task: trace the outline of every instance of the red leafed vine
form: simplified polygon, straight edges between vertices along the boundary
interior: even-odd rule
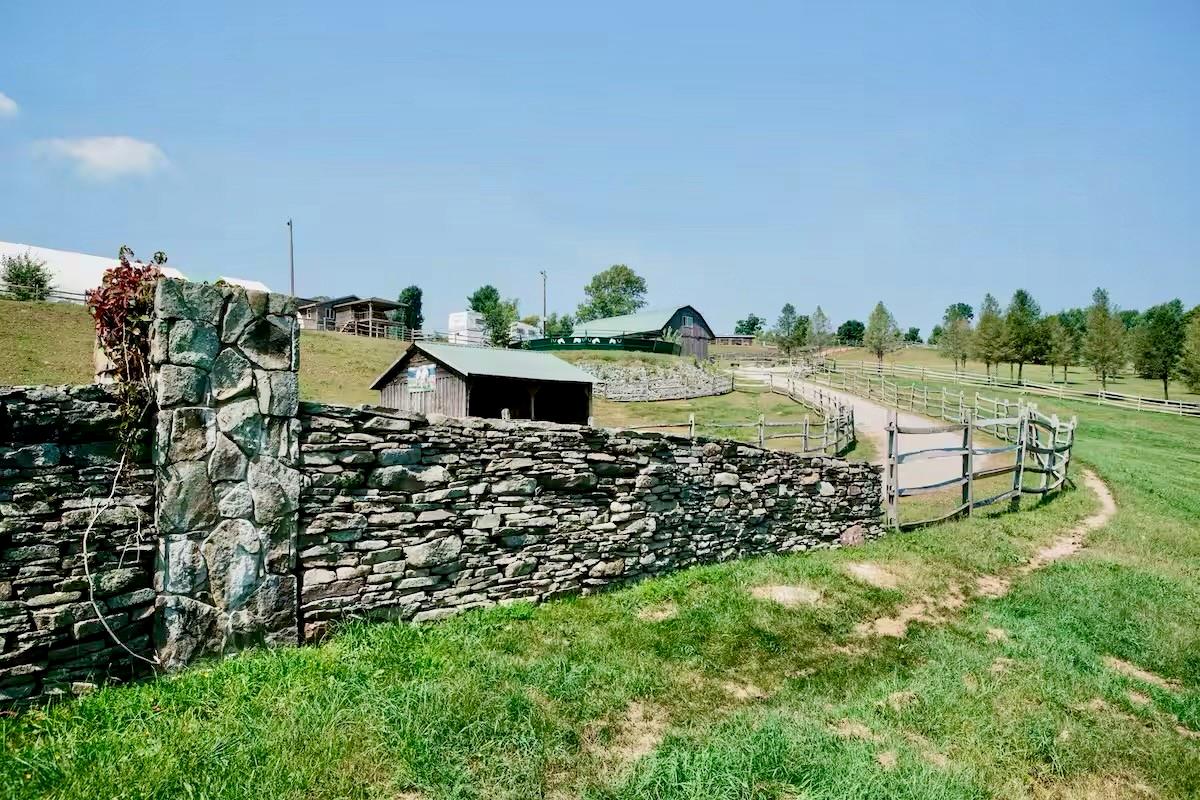
[[[100,288],[87,291],[86,304],[94,320],[98,343],[114,367],[116,389],[120,414],[119,443],[123,455],[136,457],[145,443],[143,422],[152,401],[149,354],[155,286],[163,274],[160,266],[168,260],[164,252],[156,252],[150,265],[133,260],[134,252],[123,245],[119,252],[119,265],[105,271]]]

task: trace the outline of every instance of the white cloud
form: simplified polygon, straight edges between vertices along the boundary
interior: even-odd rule
[[[34,145],[35,154],[56,159],[65,159],[75,163],[77,171],[82,177],[98,180],[105,180],[130,175],[147,175],[167,166],[169,162],[165,154],[156,144],[126,136],[100,136],[80,138],[60,138],[41,140]]]
[[[0,92],[0,118],[16,116],[18,112],[18,106],[16,102],[2,92]]]

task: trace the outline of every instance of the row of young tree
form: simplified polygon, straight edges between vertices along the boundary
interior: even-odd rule
[[[1069,370],[1076,366],[1089,367],[1106,390],[1110,379],[1121,376],[1131,367],[1137,376],[1162,382],[1164,400],[1169,398],[1170,381],[1182,378],[1192,391],[1200,391],[1200,306],[1186,312],[1179,298],[1152,307],[1142,312],[1121,310],[1112,303],[1106,290],[1098,288],[1093,293],[1091,306],[1045,315],[1028,290],[1018,289],[1005,309],[990,293],[985,296],[977,317],[971,305],[958,301],[947,308],[941,324],[934,328],[929,341],[958,366],[965,367],[968,357],[983,363],[988,374],[1005,362],[1020,381],[1025,364],[1050,365],[1052,381],[1060,369],[1063,382],[1069,381]]]
[[[767,328],[767,320],[753,313],[735,323],[735,334],[755,336],[775,345],[784,353],[789,355],[798,350],[805,349],[821,351],[835,343],[838,339],[832,330],[830,320],[819,305],[811,315],[799,314],[793,304],[787,302],[782,308],[774,327]]]

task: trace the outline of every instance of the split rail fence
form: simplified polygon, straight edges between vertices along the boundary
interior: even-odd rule
[[[805,378],[874,400],[893,409],[911,411],[943,421],[945,425],[913,426],[899,424],[897,411],[889,411],[884,494],[885,512],[889,525],[901,529],[923,526],[962,515],[971,516],[976,509],[1007,500],[1017,504],[1022,495],[1046,495],[1066,485],[1078,418],[1063,422],[1055,415],[1044,415],[1034,404],[1021,399],[1013,401],[976,394],[969,404],[964,393],[913,385],[901,385],[883,378],[860,373],[813,372]],[[932,518],[900,521],[901,499],[956,488],[960,488],[960,502],[951,510]],[[949,458],[960,459],[961,468],[956,476],[929,484],[904,486],[900,478],[900,465],[917,461]],[[954,446],[941,445],[906,451],[900,450],[900,436],[924,436],[955,433],[960,437]],[[1001,492],[981,497],[976,494],[977,483],[1011,474],[1011,483]],[[999,446],[979,445],[975,440],[976,431],[983,431],[1003,443]],[[1011,462],[979,467],[975,460],[985,458],[992,461],[1010,454]]]
[[[814,420],[807,414],[802,419],[769,421],[762,414],[754,422],[704,422],[697,419],[695,413],[689,413],[687,421],[631,426],[624,426],[628,430],[687,430],[687,436],[694,439],[698,427],[715,431],[756,430],[758,446],[765,447],[770,440],[799,440],[798,453],[837,455],[850,449],[855,443],[854,410],[818,388],[805,385],[791,376],[777,376],[769,372],[770,377],[763,376],[764,386],[814,411],[818,418]]]
[[[1022,393],[1090,403],[1129,410],[1153,412],[1200,418],[1200,404],[1131,395],[1103,390],[1087,391],[1069,388],[1061,384],[1046,384],[1024,380],[1017,381],[1005,380],[995,376],[963,371],[950,371],[898,364],[882,364],[859,361],[855,362],[827,359],[813,363],[812,372],[873,379],[877,382],[887,376],[912,378],[924,382],[941,382],[969,386],[992,387],[1017,391]]]

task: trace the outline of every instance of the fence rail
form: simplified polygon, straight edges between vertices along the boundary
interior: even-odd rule
[[[813,420],[807,415],[799,420],[768,420],[761,414],[756,421],[726,423],[718,422],[704,423],[697,420],[695,413],[689,414],[687,421],[659,423],[624,427],[628,430],[675,430],[686,429],[688,438],[695,438],[697,427],[720,431],[731,430],[756,430],[758,446],[764,447],[768,441],[788,439],[800,440],[798,453],[821,453],[835,455],[850,449],[855,444],[854,412],[852,407],[843,404],[822,390],[807,386],[790,376],[776,376],[772,373],[768,384],[771,391],[785,396],[817,413],[819,419]]]
[[[1011,381],[994,376],[962,371],[950,371],[899,364],[884,364],[823,359],[813,362],[811,369],[815,372],[821,371],[868,376],[875,378],[896,377],[915,378],[922,382],[954,383],[960,385],[1009,389],[1027,394],[1070,400],[1075,400],[1130,410],[1163,413],[1200,418],[1200,404],[1132,395],[1104,390],[1088,391],[1069,388],[1062,384],[1045,384],[1027,380]]]
[[[986,404],[992,404],[993,412],[987,416],[978,416],[970,409],[962,422],[938,426],[916,427],[899,425],[897,411],[889,410],[884,495],[887,523],[897,529],[913,528],[961,516],[971,516],[974,510],[1007,500],[1016,506],[1022,495],[1044,495],[1062,488],[1067,481],[1077,422],[1075,418],[1063,424],[1056,416],[1045,417],[1033,405],[1018,401],[1015,416],[999,416],[1010,413],[1009,401],[980,398]],[[931,518],[900,521],[900,499],[956,487],[961,489],[960,502],[948,511]],[[961,458],[961,470],[956,476],[929,484],[904,487],[899,476],[899,466],[915,460]],[[942,446],[906,451],[900,451],[900,436],[918,436],[959,432],[962,445],[951,447]],[[1011,474],[1012,482],[1002,491],[981,497],[976,495],[977,482]],[[976,464],[976,458],[1011,454],[1013,462],[979,468]],[[978,446],[975,441],[976,430],[988,432],[1007,444],[999,446]],[[1031,475],[1037,478],[1031,483],[1026,477]]]
[[[990,398],[976,392],[969,402],[965,391],[953,392],[943,388],[930,392],[927,386],[903,385],[879,376],[858,372],[803,371],[788,377],[794,382],[798,377],[877,401],[890,408],[888,420],[884,499],[887,522],[898,529],[917,527],[964,515],[970,516],[975,509],[1006,500],[1018,503],[1021,494],[1044,495],[1062,488],[1067,481],[1078,418],[1063,422],[1056,415],[1043,415],[1034,403],[1021,399]],[[900,499],[956,487],[961,487],[961,501],[953,509],[934,518],[901,522],[899,512]],[[928,485],[901,486],[899,471],[900,464],[944,458],[961,458],[962,469],[957,476]],[[961,442],[953,447],[940,446],[900,452],[899,436],[961,433]],[[1009,489],[983,498],[975,496],[975,482],[1011,474],[1014,479]],[[918,426],[899,425],[898,410],[909,410],[947,423]],[[975,458],[1007,455],[1013,454],[1012,464],[976,468]],[[984,431],[1005,444],[998,446],[978,446],[975,441],[975,431]],[[1035,480],[1027,482],[1026,475],[1035,476]]]

